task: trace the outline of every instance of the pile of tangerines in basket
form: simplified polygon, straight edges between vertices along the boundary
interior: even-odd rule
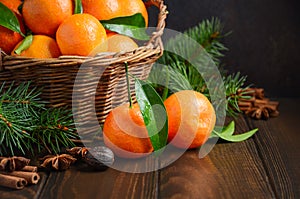
[[[137,43],[127,35],[105,27],[104,23],[115,25],[125,19],[126,23],[133,18],[140,23],[137,27],[148,26],[148,14],[144,2],[140,0],[25,0],[0,0],[0,39],[0,47],[6,54],[36,58],[54,58],[65,55],[91,56],[103,52],[110,52],[131,51],[138,47]],[[170,96],[162,103],[167,115],[165,120],[167,139],[162,139],[178,148],[189,149],[199,147],[207,141],[216,123],[216,116],[214,108],[210,102],[203,94],[190,90],[176,92]],[[139,104],[128,105],[124,104],[113,109],[108,115],[103,126],[103,136],[104,142],[117,156],[127,158],[137,158],[146,156],[152,153],[155,149],[146,125]],[[143,112],[150,112],[149,105]],[[15,17],[16,23],[11,23]]]
[[[130,51],[138,47],[137,43],[130,37],[111,31],[105,28],[101,22],[123,17],[132,16],[139,13],[143,19],[146,28],[148,21],[148,15],[146,7],[142,0],[84,0],[80,1],[74,0],[0,0],[1,16],[1,21],[4,26],[0,24],[0,39],[1,37],[0,47],[6,54],[36,58],[56,58],[62,55],[68,55],[91,56],[101,52],[109,52]],[[16,17],[19,32],[6,27],[15,26],[17,24],[11,24],[11,12]],[[79,1],[80,5],[77,5]]]

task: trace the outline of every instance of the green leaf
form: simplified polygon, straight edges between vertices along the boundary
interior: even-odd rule
[[[140,40],[149,40],[150,36],[146,34],[145,24],[145,21],[143,17],[140,13],[138,13],[131,16],[114,18],[110,20],[102,20],[100,21],[104,27],[104,28],[117,33],[121,34]]]
[[[24,37],[26,36],[22,33],[20,26],[20,24],[15,14],[8,8],[3,4],[0,1],[0,25],[11,30],[20,34]]]
[[[75,0],[75,3],[74,14],[82,14],[83,12],[82,1],[80,0]]]
[[[141,80],[136,79],[135,84],[136,98],[143,116],[146,127],[153,147],[155,151],[161,149],[165,146],[167,142],[168,132],[168,120],[166,110],[163,102],[161,98],[155,90],[151,85]]]
[[[116,32],[120,34],[125,35],[132,38],[140,40],[148,40],[150,39],[149,35],[146,34],[145,30],[140,28],[136,28],[135,26],[112,24],[103,24],[106,30],[107,29],[111,31]]]
[[[235,125],[234,121],[231,121],[228,125],[228,126],[223,129],[222,132],[222,136],[229,136],[233,135],[235,129]]]
[[[16,54],[19,55],[23,52],[21,51],[23,51],[29,48],[32,43],[33,39],[33,35],[29,35],[25,37],[25,38],[20,45],[15,51]]]
[[[232,142],[240,142],[245,140],[249,138],[257,132],[259,130],[256,128],[254,129],[249,131],[242,134],[233,135],[235,128],[235,124],[233,120],[228,126],[223,129],[221,133],[218,132],[214,130],[211,137],[215,137],[217,136],[224,140]]]
[[[118,17],[108,20],[101,20],[100,22],[103,24],[116,24],[120,25],[120,24],[124,25],[133,26],[139,28],[145,28],[146,26],[145,20],[144,19],[141,13],[138,13],[133,15],[124,17]]]

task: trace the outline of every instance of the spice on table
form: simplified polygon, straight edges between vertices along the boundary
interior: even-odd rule
[[[20,170],[22,171],[33,172],[37,172],[38,170],[37,166],[32,166],[28,165],[24,167]]]
[[[39,174],[37,172],[37,168],[38,167],[29,165],[30,159],[24,158],[26,157],[20,157],[15,156],[11,157],[0,157],[0,186],[6,187],[14,189],[23,189],[26,185],[31,184],[36,184],[39,182],[40,178]]]
[[[0,174],[9,176],[13,176],[25,179],[28,184],[37,184],[40,178],[39,174],[35,172],[18,171],[14,171],[10,172],[0,172]]]
[[[264,89],[260,88],[248,88],[241,91],[240,92],[241,95],[244,95],[241,93],[245,93],[245,95],[252,97],[250,98],[243,98],[239,99],[238,104],[241,111],[247,115],[253,118],[258,119],[267,119],[270,117],[275,117],[279,115],[278,106],[279,106],[279,102],[270,100],[264,96]]]
[[[31,160],[23,157],[12,156],[14,157],[0,157],[0,171],[10,171],[20,170],[29,164],[30,161]]]
[[[48,155],[43,158],[42,157],[43,162],[41,165],[41,167],[45,168],[52,169],[59,171],[67,170],[70,166],[72,164],[76,161],[76,158],[74,158],[70,155],[66,154],[63,154],[59,155]]]
[[[0,186],[1,186],[14,189],[22,189],[27,185],[27,181],[23,178],[7,175],[0,174]]]

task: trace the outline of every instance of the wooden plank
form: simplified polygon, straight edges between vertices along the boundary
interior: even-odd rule
[[[2,187],[0,187],[0,198],[3,199],[32,199],[39,198],[40,194],[41,191],[47,179],[48,175],[44,172],[39,172],[40,178],[41,176],[39,183],[36,185],[29,185],[24,188],[25,189],[19,190],[14,190]]]
[[[204,159],[199,159],[197,155],[198,150],[192,150],[187,152],[179,159],[174,163],[161,171],[160,176],[159,198],[231,198],[274,198],[274,194],[268,180],[267,174],[264,169],[263,165],[255,145],[252,139],[238,143],[218,143],[208,155]],[[249,129],[244,119],[239,117],[236,122],[237,132],[243,132]]]
[[[268,121],[247,119],[250,126],[259,128],[259,133],[253,138],[259,150],[261,158],[264,164],[277,198],[300,198],[300,158],[299,147],[300,139],[298,126],[300,119],[299,115],[300,111],[300,99],[282,99],[280,102],[280,116],[276,118],[270,118]]]
[[[91,199],[89,198],[98,199],[117,199],[138,198],[136,199],[145,198],[156,198],[157,192],[158,176],[158,172],[138,173],[133,173],[121,172],[117,170],[109,168],[108,170],[100,172],[79,171],[75,166],[73,168],[64,172],[52,172],[49,177],[40,198],[60,198]]]

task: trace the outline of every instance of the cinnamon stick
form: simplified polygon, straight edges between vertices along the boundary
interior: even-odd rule
[[[240,98],[239,101],[244,102],[251,102],[251,103],[255,102],[256,98],[254,96],[250,98]]]
[[[241,109],[239,110],[245,112],[251,109],[251,107],[244,106],[246,107],[242,106],[238,108]]]
[[[265,98],[266,99],[256,99],[254,105],[255,106],[259,106],[257,107],[268,104],[269,103],[269,99]]]
[[[251,107],[252,105],[252,103],[247,101],[239,101],[238,104],[239,106],[244,107]]]
[[[250,96],[250,98],[239,98],[238,103],[239,109],[247,115],[251,116],[252,118],[261,119],[267,119],[270,117],[275,117],[279,115],[278,107],[280,103],[276,101],[272,101],[264,96],[264,89],[262,88],[248,88],[246,89],[240,89],[237,93],[241,96]]]
[[[0,174],[0,186],[2,186],[14,189],[22,189],[26,186],[27,182],[24,178],[22,178],[14,176]]]
[[[33,172],[37,172],[38,170],[37,166],[28,166],[30,165],[24,167],[20,170],[22,171]]]
[[[14,171],[12,172],[0,172],[0,174],[9,175],[9,176],[13,176],[25,179],[28,183],[29,184],[37,184],[40,178],[39,174],[35,172],[31,172],[19,171]]]

